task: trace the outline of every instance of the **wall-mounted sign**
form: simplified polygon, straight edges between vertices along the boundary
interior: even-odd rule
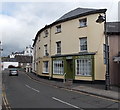
[[[68,56],[68,57],[65,58],[67,59],[73,59],[72,56]]]

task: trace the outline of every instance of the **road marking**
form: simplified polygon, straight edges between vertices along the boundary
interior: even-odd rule
[[[5,91],[5,87],[3,83],[2,88],[2,101],[4,106],[6,110],[11,110],[11,107],[7,99]]]
[[[28,85],[24,85],[27,87],[37,92],[41,92],[38,90],[33,88]]]
[[[116,102],[118,102],[119,104],[120,101],[115,99],[107,98],[108,97],[98,96],[93,94],[87,93],[80,91],[75,90],[71,90],[67,88],[59,88],[62,89],[68,91],[72,92],[70,91],[77,93],[91,96],[92,97],[96,97],[102,99],[111,101]],[[43,84],[48,85],[52,87],[58,88],[56,85],[52,85],[51,83],[51,85],[42,81],[39,81],[35,79],[28,75],[29,74],[24,73],[29,79],[35,81],[35,82]]]
[[[78,109],[83,110],[83,109],[71,104],[67,102],[66,102],[54,97],[51,98],[53,99],[60,102],[70,106]]]

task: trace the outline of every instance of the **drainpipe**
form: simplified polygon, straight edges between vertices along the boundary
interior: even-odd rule
[[[52,64],[51,60],[52,62],[51,57],[51,26],[50,29],[50,45],[49,50],[50,48],[49,52],[50,58],[49,68],[50,67],[49,79],[51,79],[52,75],[52,71],[51,66],[52,68]]]

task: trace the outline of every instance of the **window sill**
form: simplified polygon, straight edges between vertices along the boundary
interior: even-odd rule
[[[58,75],[63,76],[65,74],[61,74],[53,73],[53,75]]]
[[[86,50],[82,50],[84,51],[80,51],[79,53],[88,53],[88,51]]]
[[[77,28],[82,28],[87,27],[87,25],[85,26],[80,26]]]
[[[61,53],[56,53],[58,54],[54,54],[57,56],[61,55]]]
[[[49,57],[49,55],[45,55],[42,57]]]
[[[42,72],[42,74],[49,74],[49,72]]]
[[[74,76],[86,77],[92,77],[92,75],[76,75]]]
[[[47,38],[49,36],[45,36],[42,38]]]
[[[54,33],[56,34],[61,33],[61,31],[57,32]]]

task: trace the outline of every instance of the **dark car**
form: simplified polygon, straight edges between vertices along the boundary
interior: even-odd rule
[[[9,76],[18,76],[18,70],[15,68],[10,68],[9,71]]]

